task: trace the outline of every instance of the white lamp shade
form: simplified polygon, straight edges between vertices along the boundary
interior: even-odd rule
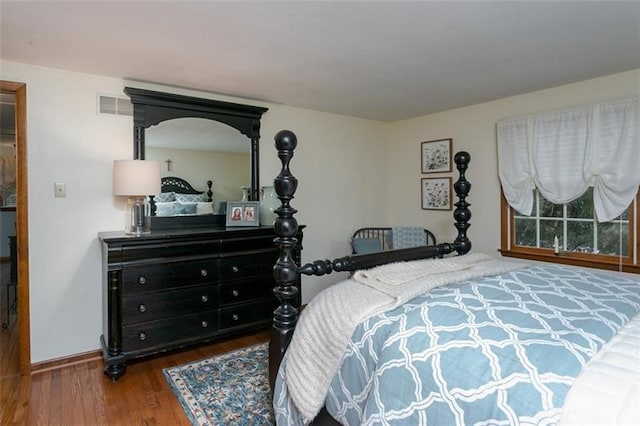
[[[113,171],[113,194],[119,196],[143,196],[157,194],[161,192],[161,181],[160,162],[141,160],[115,160]]]

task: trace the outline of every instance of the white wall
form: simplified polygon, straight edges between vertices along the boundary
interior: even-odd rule
[[[640,94],[640,69],[531,93],[389,124],[389,218],[391,223],[420,224],[432,230],[439,241],[452,241],[456,234],[453,224],[452,211],[434,211],[420,210],[420,177],[443,176],[447,174],[421,175],[419,160],[420,152],[420,142],[453,137],[453,151],[466,150],[471,154],[471,161],[467,175],[468,180],[472,183],[472,189],[467,201],[471,203],[472,219],[468,234],[472,242],[474,251],[495,254],[500,245],[500,189],[497,170],[497,151],[495,125],[499,119],[539,112],[636,94]],[[452,173],[448,174],[456,180],[457,172],[454,165]]]
[[[0,79],[27,83],[27,144],[29,187],[29,229],[31,359],[33,363],[98,349],[101,331],[101,252],[97,237],[99,231],[120,230],[124,225],[123,201],[112,196],[112,160],[132,157],[132,118],[96,114],[96,93],[121,95],[124,86],[130,86],[265,106],[271,109],[263,116],[261,151],[261,185],[270,184],[281,168],[272,143],[277,131],[287,127],[297,133],[299,144],[292,165],[293,172],[300,180],[299,195],[292,204],[299,210],[298,221],[309,226],[304,237],[304,260],[343,255],[349,253],[348,238],[349,233],[363,223],[381,223],[386,221],[386,124],[374,121],[359,119],[154,85],[38,67],[2,61]],[[341,278],[337,275],[328,279],[306,278],[303,300],[307,301],[321,289]],[[53,182],[66,182],[67,198],[54,198]]]

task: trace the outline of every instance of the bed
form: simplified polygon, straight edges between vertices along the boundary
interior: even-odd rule
[[[298,141],[292,131],[280,131],[276,136],[276,147],[283,167],[273,183],[282,202],[274,227],[281,256],[274,267],[275,293],[281,304],[275,311],[269,350],[269,378],[273,396],[275,418],[278,424],[497,424],[635,424],[639,423],[640,347],[640,280],[621,275],[552,264],[526,265],[472,252],[467,234],[471,216],[466,199],[472,187],[464,176],[470,161],[469,153],[458,152],[454,159],[459,175],[454,187],[458,200],[453,214],[458,235],[452,243],[321,260],[297,266],[292,257],[297,226],[291,202],[298,184],[288,168]],[[352,277],[318,294],[299,315],[293,304],[298,290],[294,285],[300,274],[321,276],[335,271],[351,271]]]
[[[207,187],[207,191],[198,191],[186,180],[179,177],[161,177],[161,193],[150,197],[151,211],[151,216],[161,217],[187,215],[205,215],[214,213],[213,200],[212,201],[213,193],[212,187],[213,183],[210,179],[206,183]]]

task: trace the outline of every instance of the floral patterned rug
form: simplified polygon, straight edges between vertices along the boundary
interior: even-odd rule
[[[268,377],[268,342],[256,345],[188,364],[164,369],[163,373],[191,421],[193,425],[270,425],[274,423]]]

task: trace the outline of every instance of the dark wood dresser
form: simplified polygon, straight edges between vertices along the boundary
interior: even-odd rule
[[[126,373],[126,361],[193,344],[205,342],[271,326],[273,310],[279,305],[272,292],[274,284],[273,268],[279,252],[273,241],[275,235],[272,227],[254,228],[216,228],[161,231],[138,237],[130,236],[120,232],[107,232],[99,233],[103,254],[103,332],[101,342],[106,374],[114,380]],[[298,236],[299,243],[295,252],[296,262],[300,264],[302,233],[301,229]],[[295,304],[300,305],[300,296]]]

